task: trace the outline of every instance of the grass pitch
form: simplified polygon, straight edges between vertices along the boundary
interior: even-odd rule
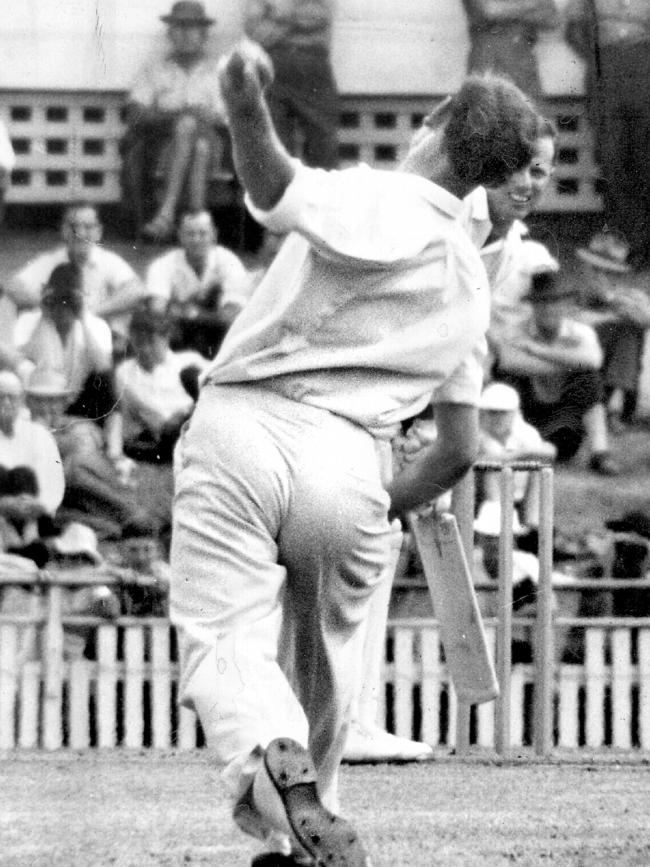
[[[650,768],[648,760],[612,756],[569,762],[497,762],[475,757],[465,760],[443,757],[424,765],[343,767],[341,784],[344,813],[354,819],[372,855],[374,867],[458,867],[555,864],[564,867],[611,867],[622,865],[650,866]],[[0,865],[12,867],[64,867],[213,865],[217,867],[248,867],[257,847],[233,828],[226,799],[204,752],[170,754],[113,752],[6,754],[0,760]]]

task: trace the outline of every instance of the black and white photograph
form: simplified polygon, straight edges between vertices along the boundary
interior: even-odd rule
[[[650,0],[25,0],[5,0],[0,50],[0,867],[389,867],[643,867],[650,859]]]

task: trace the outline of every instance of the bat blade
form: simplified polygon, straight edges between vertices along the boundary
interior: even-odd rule
[[[423,515],[411,513],[408,522],[419,553],[439,627],[447,664],[459,702],[475,704],[491,701],[499,695],[499,689],[494,664],[490,653],[474,587],[455,517],[450,513]]]

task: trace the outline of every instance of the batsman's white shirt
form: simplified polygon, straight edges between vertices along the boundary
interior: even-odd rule
[[[275,232],[291,232],[248,304],[227,334],[219,354],[205,374],[205,380],[220,384],[267,380],[284,396],[325,409],[356,422],[378,437],[391,438],[401,420],[420,412],[434,392],[434,402],[476,403],[480,392],[489,306],[487,279],[478,252],[459,223],[461,200],[420,176],[398,172],[382,172],[363,166],[336,172],[307,168],[296,162],[296,175],[279,204],[269,213],[250,208],[255,218]]]

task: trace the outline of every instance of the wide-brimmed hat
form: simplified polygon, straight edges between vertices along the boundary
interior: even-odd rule
[[[68,397],[71,393],[67,379],[63,372],[53,368],[36,367],[30,375],[25,388],[26,394],[38,397]]]
[[[629,244],[622,238],[611,232],[600,232],[592,237],[587,247],[576,248],[576,255],[583,261],[600,270],[612,273],[627,273],[631,271],[631,267],[628,262],[630,251]]]
[[[527,294],[522,297],[522,300],[533,304],[546,304],[576,298],[578,294],[575,288],[570,285],[565,281],[559,280],[555,272],[544,272],[532,275],[530,288]]]
[[[518,262],[520,268],[523,273],[530,275],[547,272],[558,272],[560,267],[558,260],[553,256],[545,245],[540,242],[525,237],[522,241]]]
[[[485,501],[481,506],[474,522],[474,531],[478,534],[495,537],[500,535],[502,527],[500,503],[495,501]],[[512,519],[512,533],[515,535],[521,535],[525,532],[525,528],[521,524],[516,510],[514,509]]]
[[[512,387],[503,382],[493,382],[486,386],[481,396],[479,405],[481,410],[496,411],[517,411],[520,407],[520,400],[518,392]]]
[[[209,26],[215,23],[215,19],[211,18],[206,15],[205,9],[202,3],[195,0],[178,0],[178,2],[174,3],[169,14],[161,16],[161,20],[168,24],[172,24],[190,26]]]

